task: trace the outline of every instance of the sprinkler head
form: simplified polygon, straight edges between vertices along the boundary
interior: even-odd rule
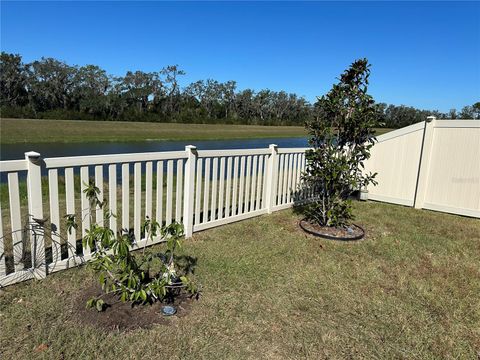
[[[167,306],[163,306],[161,312],[162,310],[162,314],[166,316],[170,316],[174,315],[177,311],[177,310],[174,306],[166,305]]]

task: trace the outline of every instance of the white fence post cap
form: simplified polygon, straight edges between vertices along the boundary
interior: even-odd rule
[[[437,119],[436,118],[435,116],[428,116],[426,120],[428,122],[430,122]]]
[[[25,152],[25,157],[27,158],[38,159],[41,155],[40,153],[33,151],[28,151],[30,152]]]

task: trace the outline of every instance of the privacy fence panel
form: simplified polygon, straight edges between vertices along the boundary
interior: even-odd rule
[[[379,173],[376,178],[378,186],[368,186],[368,198],[375,200],[475,217],[480,217],[480,120],[437,120],[432,117],[426,122],[415,124],[377,137],[378,143],[372,148],[371,157],[366,163],[366,170]]]
[[[416,185],[419,168],[423,138],[424,128],[424,122],[422,122],[378,136],[377,143],[371,148],[371,157],[366,163],[365,171],[377,172],[376,181],[379,183],[375,186],[371,185],[368,188],[368,199],[410,206],[414,205]]]
[[[416,207],[475,217],[480,217],[480,120],[437,120],[427,125],[425,140],[425,150],[422,159],[422,170],[420,174]]]

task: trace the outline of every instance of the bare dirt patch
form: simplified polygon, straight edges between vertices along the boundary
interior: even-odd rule
[[[312,224],[305,220],[301,220],[299,223],[300,228],[304,231],[312,235],[329,239],[338,240],[342,240],[346,241],[351,240],[359,240],[363,238],[365,234],[363,229],[357,225],[353,224],[347,227],[336,227],[320,226],[317,224]]]
[[[118,297],[111,294],[102,297],[108,305],[105,311],[98,312],[94,309],[86,309],[86,303],[90,298],[101,295],[103,292],[99,285],[92,285],[82,291],[72,300],[73,320],[79,323],[110,331],[127,331],[142,328],[149,328],[156,324],[162,324],[167,325],[171,324],[171,318],[186,316],[189,312],[193,302],[195,301],[185,294],[180,295],[174,299],[174,302],[169,304],[174,306],[177,310],[176,314],[168,317],[162,314],[161,309],[167,303],[156,302],[152,304],[138,305],[133,306],[128,302],[121,302]]]

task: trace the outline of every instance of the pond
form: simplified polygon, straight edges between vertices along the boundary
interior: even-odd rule
[[[265,148],[272,144],[277,144],[280,148],[285,147],[307,147],[307,139],[304,137],[294,137],[292,138],[275,138],[253,139],[208,140],[198,141],[156,141],[134,142],[103,142],[81,143],[54,143],[4,144],[0,145],[0,160],[15,160],[24,158],[24,153],[28,151],[35,151],[40,153],[43,158],[68,156],[99,155],[126,153],[172,151],[184,150],[185,146],[191,144],[197,146],[197,149],[202,150],[232,149]]]

